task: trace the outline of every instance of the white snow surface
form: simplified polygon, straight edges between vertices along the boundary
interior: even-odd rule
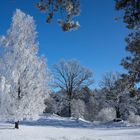
[[[91,123],[82,119],[77,120],[73,118],[64,118],[54,115],[52,116],[44,116],[39,119],[40,120],[32,121],[24,121],[20,122],[20,129],[16,130],[15,128],[14,130],[14,124],[10,123],[8,123],[0,122],[0,140],[140,140],[140,125],[138,124],[131,124],[127,122],[121,122],[113,123],[115,122],[101,123],[97,122]]]

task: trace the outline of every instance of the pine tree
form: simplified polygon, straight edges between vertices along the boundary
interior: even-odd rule
[[[114,0],[116,1],[116,5],[115,6],[117,10],[124,10],[123,20],[125,24],[126,23],[127,28],[132,29],[140,28],[140,0]]]
[[[126,39],[126,43],[127,43],[126,49],[129,53],[130,55],[122,60],[121,64],[128,72],[127,74],[123,74],[122,76],[125,81],[127,81],[127,85],[133,97],[136,93],[136,84],[139,84],[140,82],[140,46],[140,1],[138,0],[116,0],[116,9],[119,10],[124,10],[124,14],[123,17],[124,23],[126,23],[127,28],[132,30],[131,31],[131,32]]]
[[[130,55],[122,60],[121,64],[127,71],[128,69],[128,74],[123,75],[124,78],[128,78],[127,79],[129,82],[130,92],[131,90],[132,94],[136,94],[134,93],[133,92],[134,89],[137,83],[138,85],[140,82],[140,31],[137,32],[132,34],[131,33],[130,38],[129,36],[126,40],[127,44],[126,50],[130,53]]]

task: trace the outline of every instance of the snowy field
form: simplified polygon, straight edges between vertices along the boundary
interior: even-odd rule
[[[0,123],[0,140],[140,140],[140,126],[138,125],[134,125],[122,122],[118,123],[111,123],[102,124],[96,123],[92,124],[83,120],[75,121],[77,120],[71,119],[61,118],[53,116],[53,117],[42,118],[37,121],[31,121],[21,122],[20,129],[18,130],[13,129],[13,124],[7,123]]]

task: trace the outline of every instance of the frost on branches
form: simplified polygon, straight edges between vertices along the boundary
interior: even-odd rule
[[[126,85],[127,81],[124,81],[124,79],[122,79],[120,74],[118,73],[106,73],[108,74],[104,75],[102,82],[101,82],[103,87],[102,91],[104,95],[106,98],[105,100],[108,105],[108,107],[111,107],[115,109],[116,113],[116,118],[120,118],[124,119],[124,120],[128,118],[128,114],[129,116],[130,112],[132,112],[136,113],[137,111],[135,100],[135,98],[131,97],[131,94],[130,94],[128,89]]]
[[[51,22],[54,16],[57,12],[60,12],[60,20],[59,18],[58,23],[61,27],[63,31],[70,31],[78,29],[80,26],[78,21],[74,21],[73,18],[80,15],[80,0],[39,0],[39,1],[36,5],[36,6],[41,12],[46,13],[47,13],[47,15],[46,22],[49,23]]]
[[[48,96],[49,90],[48,83],[50,79],[50,75],[46,65],[45,59],[38,57],[37,52],[38,54],[38,44],[36,41],[36,36],[34,20],[31,16],[27,15],[19,10],[17,10],[13,17],[11,26],[7,33],[7,35],[1,38],[0,41],[1,49],[3,52],[1,53],[0,66],[0,117],[1,119],[18,121],[19,120],[27,119],[31,119],[36,117],[43,112],[45,107],[44,100]]]

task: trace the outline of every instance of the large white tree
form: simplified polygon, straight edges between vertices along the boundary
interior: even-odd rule
[[[36,40],[35,24],[33,18],[17,9],[13,17],[11,26],[7,33],[7,35],[1,38],[0,42],[1,48],[2,54],[1,52],[0,67],[0,75],[2,76],[1,80],[1,84],[0,109],[0,114],[1,118],[8,120],[12,120],[17,121],[24,119],[34,118],[43,112],[45,106],[44,104],[44,100],[49,92],[49,88],[48,83],[50,79],[50,75],[48,70],[45,59],[38,56],[38,44]]]

